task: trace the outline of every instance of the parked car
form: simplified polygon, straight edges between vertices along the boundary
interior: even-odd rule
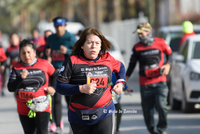
[[[183,112],[192,112],[194,109],[194,105],[200,103],[200,34],[191,37],[186,40],[180,48],[179,52],[178,53],[175,57],[175,62],[171,69],[171,76],[170,80],[171,86],[170,98],[170,102],[172,109],[176,109],[176,110],[181,108]]]
[[[176,25],[172,26],[164,26],[160,28],[159,27],[158,33],[158,37],[165,39],[165,40],[170,47],[171,47],[172,51],[172,65],[173,67],[175,60],[174,62],[175,57],[179,50],[179,45],[180,41],[183,36],[182,27],[182,25]],[[171,83],[171,72],[170,70],[169,75],[167,75],[167,83],[169,90],[168,99],[167,97],[168,104],[170,104],[169,97],[170,99]],[[200,25],[193,25],[193,29],[196,34],[200,34]]]
[[[113,46],[112,50],[108,52],[113,56],[113,57],[120,61],[125,65],[125,62],[123,57],[119,46],[115,39],[109,36],[105,36],[107,40],[109,40]]]

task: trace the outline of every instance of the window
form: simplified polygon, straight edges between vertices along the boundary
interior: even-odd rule
[[[191,55],[192,59],[200,59],[200,42],[195,42],[193,43],[192,52],[192,57]]]

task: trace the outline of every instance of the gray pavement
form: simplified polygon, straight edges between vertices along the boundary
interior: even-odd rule
[[[121,134],[149,134],[146,128],[143,117],[140,102],[141,102],[139,90],[139,85],[138,76],[137,72],[134,72],[133,77],[131,77],[128,81],[128,86],[133,89],[134,89],[134,92],[130,95],[123,95],[121,101],[123,112],[121,124],[120,129]],[[0,97],[0,134],[23,134],[23,132],[18,116],[16,109],[16,103],[13,94],[5,90],[5,92],[6,96],[2,97]],[[198,110],[196,113],[188,114],[181,113],[180,111],[173,111],[169,110],[168,119],[169,123],[168,134],[200,134],[200,113]],[[63,97],[62,101],[63,109],[63,115],[64,127],[63,132],[64,134],[68,134],[69,132],[68,122],[67,115],[67,111],[66,104]],[[158,116],[156,112],[155,111],[155,115],[156,123],[158,120]]]

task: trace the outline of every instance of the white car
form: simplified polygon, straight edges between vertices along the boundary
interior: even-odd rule
[[[109,40],[113,46],[112,50],[108,52],[114,57],[114,58],[120,61],[125,65],[125,62],[123,57],[119,46],[115,39],[109,36],[105,36],[107,40]]]
[[[158,37],[165,39],[165,40],[170,47],[171,47],[172,51],[172,67],[174,64],[174,58],[178,52],[179,48],[179,44],[182,37],[183,37],[182,26],[183,25],[175,25],[171,26],[163,26],[159,28],[158,33]],[[168,76],[167,74],[167,83],[169,90],[169,94],[167,99],[168,103],[169,104],[170,104],[169,97],[170,99],[171,86],[171,82],[170,84],[171,80],[170,81],[171,77],[171,70]],[[199,34],[200,32],[200,25],[193,25],[193,29],[196,34]]]
[[[194,105],[196,104],[200,104],[200,35],[196,35],[187,39],[181,47],[178,53],[175,57],[175,62],[171,69],[170,78],[171,83],[170,102],[172,109],[176,109],[176,110],[181,108],[183,112],[192,112],[194,109]]]

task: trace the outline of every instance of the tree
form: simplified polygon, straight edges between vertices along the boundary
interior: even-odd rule
[[[130,7],[129,0],[125,0],[123,1],[124,13],[124,19],[130,19],[131,18],[130,11]]]

